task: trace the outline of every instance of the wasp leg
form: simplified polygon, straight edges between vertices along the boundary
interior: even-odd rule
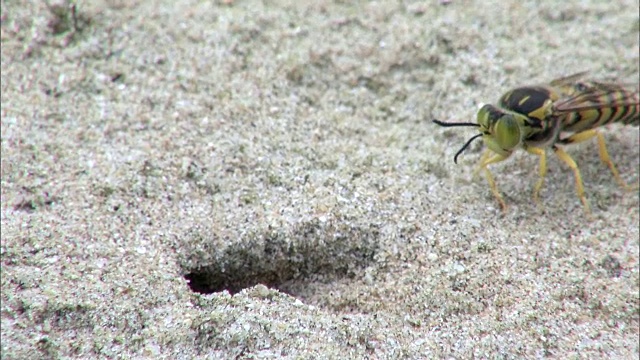
[[[484,162],[494,154],[492,151],[487,149],[483,154],[480,159],[477,167],[476,168],[473,173],[473,177],[475,177],[477,176],[479,172],[483,170],[482,164],[484,164]]]
[[[598,142],[600,159],[609,167],[614,177],[620,186],[627,191],[637,190],[640,185],[632,186],[628,185],[620,176],[618,171],[614,164],[611,160],[607,150],[605,140],[603,135],[595,129],[589,130],[574,134],[564,139],[560,139],[560,143],[564,144],[579,143],[590,139],[595,136]]]
[[[536,155],[540,157],[539,164],[539,178],[535,186],[533,196],[535,202],[539,204],[539,193],[544,183],[544,179],[546,175],[547,170],[546,159],[546,154],[545,150],[541,148],[531,147],[525,147],[526,151],[532,154]]]
[[[586,198],[584,194],[584,188],[582,178],[579,170],[577,165],[573,159],[561,148],[554,145],[552,148],[557,156],[561,160],[570,167],[574,174],[576,185],[576,191],[578,196],[585,207],[586,212],[590,214],[590,208]]]
[[[498,154],[494,154],[490,157],[488,152],[483,155],[480,163],[479,168],[483,170],[488,183],[493,194],[499,203],[503,212],[506,212],[507,207],[498,189],[494,179],[491,173],[488,168],[488,165],[496,163],[503,161],[508,158],[510,154],[505,156]]]

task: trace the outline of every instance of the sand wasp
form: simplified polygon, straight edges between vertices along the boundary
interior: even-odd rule
[[[574,172],[576,192],[588,213],[589,205],[585,196],[582,178],[577,164],[561,146],[581,142],[597,137],[600,158],[610,169],[618,183],[625,189],[632,189],[621,178],[607,151],[604,138],[597,128],[612,123],[618,123],[636,126],[640,124],[640,96],[637,88],[633,90],[623,85],[580,80],[587,72],[583,72],[554,80],[544,85],[519,87],[507,92],[499,99],[498,106],[488,104],[481,107],[477,114],[477,122],[451,123],[433,120],[436,124],[446,127],[478,127],[479,133],[469,139],[455,155],[453,162],[457,163],[458,156],[476,139],[481,137],[488,149],[481,158],[478,169],[483,171],[493,194],[504,211],[507,207],[487,166],[506,160],[516,149],[521,148],[532,154],[539,156],[539,178],[535,186],[533,196],[536,203],[547,171],[545,148],[550,147],[558,157],[563,162]]]

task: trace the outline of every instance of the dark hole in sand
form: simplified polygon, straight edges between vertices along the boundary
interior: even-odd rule
[[[234,294],[259,283],[295,296],[304,288],[305,283],[316,281],[327,283],[340,279],[357,277],[361,270],[371,264],[378,249],[379,231],[374,227],[363,228],[341,223],[323,223],[316,221],[302,225],[289,233],[274,231],[256,236],[230,246],[215,256],[216,261],[190,270],[184,277],[192,291],[204,294],[226,291]]]

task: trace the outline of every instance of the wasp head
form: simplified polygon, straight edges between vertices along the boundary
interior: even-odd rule
[[[521,123],[527,120],[525,116],[515,113],[505,111],[494,106],[488,104],[482,106],[477,113],[477,123],[448,123],[437,120],[432,120],[437,124],[444,127],[453,127],[457,126],[476,127],[478,128],[479,133],[468,140],[456,154],[454,158],[456,164],[458,156],[476,139],[481,137],[489,149],[503,156],[508,156],[522,141]]]

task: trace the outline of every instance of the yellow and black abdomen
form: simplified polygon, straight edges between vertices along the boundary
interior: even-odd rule
[[[564,102],[561,100],[554,111],[558,113],[562,118],[562,130],[570,132],[579,132],[597,128],[608,124],[617,123],[628,125],[640,125],[640,102],[639,93],[620,88],[614,89],[608,86],[607,91],[600,91],[588,92],[576,95],[575,97]]]

